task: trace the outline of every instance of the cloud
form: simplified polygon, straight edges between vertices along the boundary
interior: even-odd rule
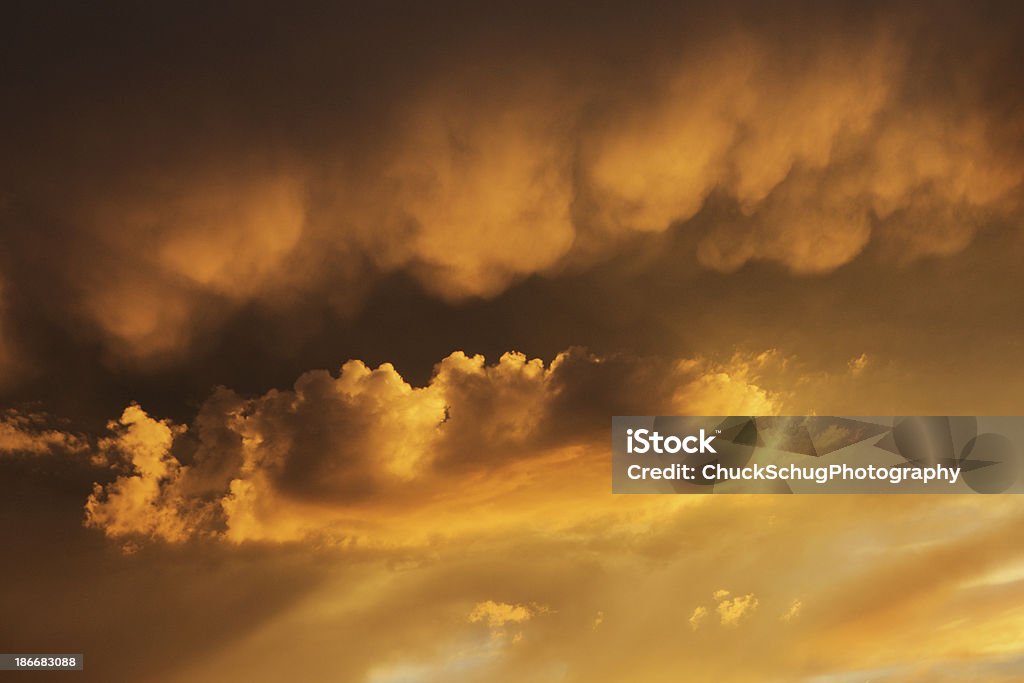
[[[734,627],[747,618],[758,608],[759,601],[753,594],[731,597],[731,591],[724,589],[717,589],[712,594],[712,598],[718,603],[715,609],[719,617],[721,625],[727,627]],[[696,631],[710,612],[705,606],[697,606],[689,620],[691,628]]]
[[[10,220],[49,235],[46,257],[10,275],[23,290],[45,277],[47,306],[63,310],[71,334],[100,338],[114,360],[144,367],[182,361],[242,311],[316,298],[350,314],[379,279],[400,272],[446,302],[495,296],[529,277],[601,263],[638,236],[675,230],[694,234],[696,262],[716,271],[733,272],[752,262],[771,262],[798,274],[828,273],[865,254],[894,264],[961,252],[980,230],[1018,221],[1023,167],[1016,89],[1006,87],[1018,40],[1016,24],[962,6],[937,14],[891,5],[855,18],[824,6],[811,12],[787,8],[769,22],[744,21],[725,8],[676,8],[638,13],[628,30],[611,12],[528,20],[536,49],[521,51],[515,21],[497,25],[467,16],[463,34],[415,56],[371,39],[356,61],[381,66],[367,82],[350,68],[350,46],[304,17],[293,35],[261,41],[259,63],[290,63],[304,78],[269,67],[256,76],[229,40],[211,40],[199,78],[191,61],[168,73],[155,46],[124,46],[133,67],[92,90],[66,83],[35,95],[34,106],[8,113],[15,133]],[[366,35],[425,30],[370,13],[344,30]],[[5,227],[14,259],[39,255],[36,238]],[[44,136],[37,124],[70,111],[101,111],[64,124],[58,136]],[[88,166],[39,164],[36,158],[63,158],[68,148],[96,151]],[[235,37],[236,23],[214,16],[188,25]],[[32,83],[60,79],[42,59]],[[174,102],[158,104],[146,94],[156,90]],[[72,46],[53,45],[57,62]],[[258,92],[238,84],[258,80]]]
[[[444,297],[493,296],[518,279],[554,266],[570,251],[576,234],[570,216],[573,194],[571,178],[571,121],[577,112],[555,83],[548,83],[543,75],[520,82],[505,82],[500,88],[486,87],[469,75],[447,72],[442,79],[433,79],[425,91],[405,109],[398,124],[397,138],[385,153],[380,175],[392,190],[384,202],[371,191],[374,204],[363,207],[365,226],[385,227],[385,239],[374,236],[372,257],[382,269],[399,267],[411,269],[427,288]],[[468,80],[469,88],[451,87],[453,81]]]
[[[274,390],[247,400],[226,389],[217,390],[201,408],[191,429],[149,416],[138,406],[130,406],[110,428],[115,434],[99,443],[106,460],[129,471],[107,485],[98,485],[87,506],[87,523],[114,537],[140,536],[178,543],[195,534],[233,541],[292,541],[315,537],[327,542],[414,539],[417,526],[405,519],[418,510],[425,514],[453,496],[483,510],[527,486],[541,496],[540,480],[554,486],[559,476],[596,476],[583,457],[606,438],[607,420],[614,414],[661,414],[718,409],[727,414],[775,413],[780,406],[773,393],[757,386],[757,371],[767,356],[736,356],[724,362],[598,356],[581,349],[570,349],[549,363],[508,352],[495,363],[457,351],[440,362],[427,386],[413,387],[387,362],[372,370],[360,361],[348,361],[337,376],[322,370],[304,373],[289,391]],[[463,515],[454,525],[473,525],[473,515]]]
[[[21,454],[39,455],[59,453],[81,453],[89,449],[89,443],[83,436],[58,429],[54,429],[48,424],[52,421],[45,415],[34,413],[26,413],[14,410],[8,410],[0,414],[0,455]]]
[[[868,366],[870,362],[870,359],[866,353],[863,353],[858,356],[851,358],[848,362],[848,366],[852,375],[857,375],[863,372]]]
[[[737,596],[730,599],[722,599],[718,604],[716,610],[720,618],[721,625],[726,626],[735,626],[755,611],[759,604],[759,600],[752,594],[748,594],[743,596]]]
[[[289,671],[305,680],[381,681],[520,681],[524,680],[611,681],[672,677],[682,659],[690,677],[722,681],[801,680],[875,670],[931,671],[944,664],[980,681],[997,669],[1012,681],[1020,648],[1019,532],[1022,506],[1013,498],[900,496],[856,497],[752,496],[746,497],[610,496],[606,468],[595,458],[606,437],[576,458],[559,445],[554,456],[510,455],[490,479],[480,470],[444,470],[438,491],[420,490],[423,500],[387,493],[351,504],[327,504],[293,496],[280,508],[281,492],[269,473],[255,496],[271,513],[258,520],[263,539],[304,540],[300,543],[226,543],[224,520],[194,517],[198,501],[222,505],[219,489],[206,489],[222,476],[246,481],[230,450],[254,402],[221,390],[209,399],[187,431],[130,408],[101,444],[109,465],[87,473],[109,484],[108,544],[92,529],[77,528],[88,483],[47,497],[39,488],[21,488],[32,495],[4,497],[12,509],[68,510],[67,524],[48,527],[43,514],[31,516],[32,527],[66,533],[77,552],[54,551],[53,562],[15,563],[8,599],[18,619],[17,633],[85,633],[100,652],[107,641],[132,642],[141,623],[176,640],[152,645],[147,657],[168,662],[168,680],[219,680],[243,673],[254,680],[276,680]],[[180,645],[201,639],[179,629],[199,609],[216,639],[180,660]],[[26,583],[80,600],[58,600],[46,618],[39,617]],[[351,655],[339,661],[313,657],[326,643],[347,642]],[[240,618],[232,609],[249,604],[254,591],[277,606]],[[94,621],[71,613],[101,614],[104,636],[88,636]],[[220,448],[229,455],[216,467],[204,463]],[[780,624],[780,615],[791,613],[799,595],[799,617]],[[26,487],[23,478],[3,478],[7,486]],[[355,535],[374,538],[378,543],[344,541]],[[281,650],[296,655],[288,664],[278,661]],[[4,515],[11,524],[23,524],[23,515]],[[52,487],[53,471],[36,475]],[[33,557],[27,539],[19,556]],[[105,493],[93,499],[103,510]],[[412,480],[422,490],[429,480]],[[597,612],[606,616],[595,630]]]
[[[695,379],[680,390],[676,397],[678,414],[732,415],[741,414],[736,409],[742,406],[747,412],[743,414],[762,415],[774,414],[783,398],[777,391],[773,392],[759,385],[760,374],[764,370],[777,367],[783,362],[776,351],[770,350],[756,355],[735,354],[726,365],[718,367],[699,359],[683,362],[683,367],[695,373]]]
[[[102,529],[106,535],[113,537],[133,535],[147,536],[171,542],[182,541],[194,532],[195,522],[191,522],[178,488],[183,475],[187,470],[169,453],[175,433],[182,431],[166,422],[152,419],[137,406],[129,406],[119,420],[109,425],[115,434],[101,442],[101,452],[118,452],[127,462],[129,473],[104,486],[97,484],[85,505],[86,525]]]
[[[922,578],[920,565],[975,545],[970,536],[1006,516],[1012,520],[985,534],[988,545],[997,537],[1001,566],[1015,563],[1012,527],[1019,524],[1020,504],[1008,499],[996,506],[981,497],[956,500],[952,497],[734,497],[711,501],[648,496],[637,507],[609,503],[607,490],[592,492],[563,484],[562,510],[585,505],[587,522],[556,529],[539,509],[534,524],[476,530],[414,553],[418,562],[351,568],[361,555],[347,549],[329,563],[338,572],[291,610],[169,678],[180,681],[230,676],[229,672],[249,671],[268,681],[280,674],[268,645],[299,654],[312,653],[340,638],[355,646],[341,664],[303,656],[289,670],[307,680],[382,681],[570,681],[673,680],[684,662],[688,678],[746,683],[766,680],[822,681],[870,676],[900,680],[946,667],[959,673],[950,680],[1010,680],[1020,671],[1020,582],[1003,583],[980,592],[957,579],[947,583],[941,564]],[[923,610],[901,603],[886,609],[887,590],[866,596],[865,614],[884,609],[884,617],[851,630],[845,604],[833,612],[835,598],[884,578],[898,585],[925,578],[918,596],[932,608]],[[717,609],[707,607],[697,630],[686,623],[696,601],[706,600],[724,585],[746,587],[721,598],[742,615],[735,625],[722,625]],[[797,591],[804,605],[798,618],[781,625],[778,616],[792,608]],[[974,519],[950,537],[949,519]],[[496,639],[487,620],[493,614],[505,633]],[[597,607],[607,615],[600,628],[592,628]],[[550,607],[542,618],[536,614],[532,599]],[[968,570],[971,577],[984,576],[991,565]],[[922,558],[921,541],[937,550]],[[466,618],[481,605],[476,623]]]
[[[135,360],[159,358],[182,352],[205,327],[204,315],[266,296],[289,283],[286,267],[302,236],[305,210],[302,179],[282,172],[226,172],[198,178],[159,177],[152,179],[155,189],[144,186],[95,201],[82,211],[87,215],[80,229],[102,247],[96,259],[75,264],[83,283],[81,310],[97,324],[119,355]],[[118,238],[124,233],[134,236],[129,241]]]
[[[794,600],[791,604],[780,616],[780,620],[784,622],[789,622],[795,620],[799,615],[802,609],[802,602],[799,600]]]
[[[511,625],[519,626],[539,615],[545,614],[550,611],[547,606],[534,604],[529,606],[488,600],[476,604],[467,617],[467,621],[471,623],[485,623],[490,629],[492,641],[501,641],[507,637],[506,626]],[[515,645],[522,643],[524,639],[524,633],[521,629],[511,635],[510,644]]]
[[[606,464],[608,415],[636,413],[971,412],[1014,412],[1012,287],[1021,250],[1021,22],[1014,4],[928,6],[839,3],[761,7],[743,3],[514,6],[300,7],[286,16],[249,5],[66,7],[24,4],[3,27],[6,95],[0,199],[0,385],[26,381],[16,400],[45,395],[110,427],[100,442],[28,411],[0,415],[4,537],[18,561],[4,563],[2,640],[32,648],[43,642],[83,642],[103,680],[269,680],[438,683],[527,681],[720,680],[1022,680],[1022,582],[985,582],[1021,563],[1021,502],[1001,497],[610,496]],[[532,354],[444,357],[429,380],[418,374],[452,348],[494,351],[515,346]],[[777,343],[807,356],[732,352],[733,345],[760,350]],[[331,348],[313,353],[301,340],[318,334]],[[348,356],[368,359],[300,375]],[[553,354],[579,341],[601,350]],[[509,637],[489,639],[492,616]],[[947,351],[969,356],[951,372]],[[665,358],[611,353],[625,347]]]
[[[528,621],[538,613],[535,609],[527,606],[487,600],[476,604],[467,617],[469,623],[485,623],[493,629],[499,629],[509,623],[518,624]]]
[[[707,616],[708,612],[707,608],[703,606],[696,606],[688,621],[692,630],[696,631]]]

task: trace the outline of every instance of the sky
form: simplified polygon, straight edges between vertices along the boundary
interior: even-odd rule
[[[12,2],[0,24],[0,127],[0,504],[2,652],[84,652],[87,680],[393,683],[749,681],[1012,681],[1024,678],[1024,549],[1018,539],[1024,508],[1013,496],[612,496],[609,437],[611,415],[1013,415],[1023,413],[1024,87],[1024,14],[1015,3],[515,3],[126,3]]]

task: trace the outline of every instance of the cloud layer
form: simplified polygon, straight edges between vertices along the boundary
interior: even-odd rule
[[[1019,94],[1006,70],[1020,54],[1016,23],[950,6],[932,13],[897,5],[854,13],[838,8],[783,8],[777,17],[758,22],[726,7],[638,13],[630,26],[611,13],[557,14],[542,26],[465,16],[467,34],[441,49],[427,38],[436,26],[371,14],[344,26],[354,34],[390,30],[420,36],[423,53],[389,52],[380,44],[320,43],[320,29],[338,17],[299,16],[294,20],[315,38],[265,34],[258,58],[234,43],[240,30],[211,8],[206,30],[224,35],[168,72],[161,57],[168,45],[119,40],[135,67],[91,90],[68,82],[70,47],[59,48],[37,68],[56,79],[52,89],[31,92],[36,118],[8,121],[20,135],[7,156],[23,162],[17,176],[4,176],[14,199],[3,204],[5,230],[34,225],[41,238],[15,235],[10,249],[40,270],[19,269],[17,279],[52,278],[50,300],[93,331],[115,357],[138,363],[179,358],[224,318],[254,303],[274,308],[314,294],[350,311],[380,274],[406,272],[428,291],[449,301],[493,296],[528,276],[593,264],[636,235],[664,232],[702,215],[709,220],[696,226],[696,259],[706,268],[730,273],[753,261],[778,263],[798,274],[828,273],[870,250],[893,263],[960,252],[982,228],[1019,221],[1022,160]],[[39,169],[28,156],[75,149],[87,162]],[[69,108],[82,114],[55,132],[45,124]],[[518,50],[520,34],[536,36],[530,52]]]

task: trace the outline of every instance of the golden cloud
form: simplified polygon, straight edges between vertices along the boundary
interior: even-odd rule
[[[721,599],[717,605],[716,610],[720,618],[721,625],[726,626],[734,626],[757,609],[759,602],[757,598],[752,594]]]
[[[204,328],[202,313],[251,300],[288,284],[285,264],[302,237],[305,207],[302,182],[295,174],[250,172],[222,177],[216,174],[172,180],[162,177],[151,180],[154,187],[104,199],[91,209],[88,229],[101,248],[102,258],[77,265],[83,272],[83,310],[101,329],[120,354],[133,360],[158,358],[182,352]]]
[[[254,302],[275,305],[316,293],[348,311],[379,274],[407,272],[427,290],[448,300],[495,296],[528,276],[585,266],[615,254],[626,239],[673,229],[694,231],[698,264],[725,273],[753,262],[773,262],[802,275],[839,269],[873,246],[875,256],[900,263],[964,250],[979,230],[1019,219],[1023,169],[1018,120],[982,86],[999,80],[1000,39],[970,43],[971,61],[925,59],[934,46],[920,38],[928,17],[894,10],[900,21],[823,24],[793,40],[784,30],[727,22],[712,32],[695,31],[664,52],[642,51],[611,78],[584,53],[568,60],[534,60],[487,52],[461,66],[425,71],[413,87],[397,88],[382,103],[370,143],[360,125],[343,126],[316,150],[275,138],[257,153],[236,144],[212,144],[174,154],[166,167],[93,180],[58,218],[70,236],[76,313],[93,324],[118,356],[144,362],[180,356],[229,313]]]
[[[692,630],[697,630],[703,621],[708,616],[708,611],[706,607],[700,604],[699,606],[695,607],[688,621]]]
[[[23,454],[38,455],[60,453],[83,453],[89,449],[89,443],[83,436],[51,427],[47,416],[13,410],[8,410],[0,414],[0,455],[9,454]]]
[[[101,443],[101,449],[106,452],[115,450],[124,454],[131,469],[131,475],[121,476],[105,487],[97,485],[86,503],[86,525],[101,528],[109,536],[115,537],[135,533],[172,542],[183,540],[189,536],[190,529],[176,490],[184,468],[169,453],[176,429],[164,421],[152,420],[137,406],[129,406],[118,421],[109,426],[116,434]]]
[[[508,623],[521,623],[529,620],[534,616],[535,610],[527,606],[498,602],[488,600],[476,604],[466,619],[472,623],[484,622],[493,628],[501,627]]]
[[[416,543],[433,531],[407,520],[411,513],[452,524],[451,529],[475,526],[471,508],[482,512],[504,500],[528,514],[555,501],[560,477],[577,478],[583,486],[597,485],[602,476],[588,454],[604,440],[608,414],[668,414],[703,408],[732,409],[723,414],[773,413],[779,411],[771,393],[757,386],[754,368],[769,356],[735,357],[726,362],[603,358],[575,348],[547,363],[512,352],[492,364],[457,351],[439,363],[428,386],[412,388],[389,363],[372,370],[358,360],[345,363],[337,377],[323,370],[303,374],[290,391],[273,391],[255,399],[243,399],[224,389],[214,394],[201,409],[192,430],[150,417],[138,406],[129,407],[99,446],[109,462],[128,471],[105,486],[98,485],[87,505],[87,523],[114,537],[137,537],[179,542],[198,534],[232,541],[294,541],[313,537],[327,543]],[[193,451],[187,465],[175,452]],[[453,495],[464,507],[452,508]]]

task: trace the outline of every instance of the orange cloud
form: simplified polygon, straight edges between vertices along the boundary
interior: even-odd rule
[[[20,411],[8,410],[0,414],[0,455],[9,454],[26,454],[37,455],[57,453],[82,453],[89,448],[88,442],[83,436],[50,427],[46,416],[38,414],[28,414]]]
[[[83,307],[122,356],[145,361],[175,355],[186,350],[203,327],[203,312],[247,302],[282,287],[287,280],[286,263],[302,237],[305,208],[302,182],[295,176],[281,173],[209,175],[200,178],[153,181],[157,188],[120,197],[104,198],[92,211],[90,230],[100,245],[104,256],[95,262],[79,264],[85,282]]]
[[[638,53],[613,79],[585,53],[570,60],[532,59],[488,52],[450,68],[426,68],[414,87],[398,88],[383,102],[369,142],[360,126],[338,122],[337,133],[316,150],[275,139],[255,155],[224,143],[174,155],[167,167],[94,182],[95,191],[76,194],[60,221],[77,240],[68,256],[74,276],[75,313],[96,327],[116,356],[142,363],[178,358],[239,308],[255,303],[272,306],[316,294],[348,312],[380,274],[407,272],[426,290],[449,301],[496,296],[521,280],[607,259],[637,234],[693,230],[697,263],[719,272],[733,272],[752,262],[772,262],[800,274],[825,274],[868,252],[895,263],[961,252],[984,228],[1018,220],[1024,164],[1018,145],[1019,125],[1008,107],[991,106],[984,84],[1000,79],[1000,40],[960,46],[977,60],[928,60],[933,45],[921,38],[928,17],[892,9],[899,21],[820,22],[794,40],[785,31],[730,21],[675,41],[671,50]]]
[[[514,500],[529,517],[537,507],[555,503],[560,478],[569,477],[597,487],[604,477],[588,455],[606,439],[607,419],[613,414],[672,414],[685,410],[732,408],[724,414],[777,413],[772,393],[758,387],[753,368],[769,356],[735,357],[723,365],[706,360],[666,361],[599,357],[576,348],[558,355],[550,364],[510,352],[493,364],[457,351],[439,363],[428,386],[412,388],[389,363],[372,370],[357,360],[346,363],[337,376],[321,370],[304,374],[290,391],[274,391],[246,401],[226,390],[217,392],[200,411],[192,431],[148,416],[137,406],[129,407],[100,446],[112,463],[123,463],[130,473],[96,489],[87,506],[87,523],[112,536],[147,537],[176,543],[194,535],[210,535],[234,542],[319,539],[325,542],[416,543],[430,530],[406,519],[412,510],[459,527],[474,526],[475,518],[451,506],[455,495],[464,509],[488,510],[500,500]],[[191,464],[183,464],[174,453],[178,441],[194,450]]]
[[[466,619],[471,623],[485,623],[493,629],[500,628],[510,623],[519,624],[527,621],[544,610],[528,606],[512,604],[488,600],[476,604]]]
[[[716,610],[720,618],[721,625],[726,626],[734,626],[738,624],[756,610],[759,604],[758,600],[752,593],[747,595],[721,599],[716,608]]]
[[[115,537],[136,534],[172,542],[184,540],[193,532],[195,522],[189,523],[185,516],[177,489],[185,469],[169,452],[177,429],[162,421],[153,420],[137,406],[129,406],[118,421],[109,426],[116,434],[100,443],[102,451],[118,451],[127,458],[130,472],[104,487],[97,485],[85,505],[86,525],[100,528],[109,536]]]

